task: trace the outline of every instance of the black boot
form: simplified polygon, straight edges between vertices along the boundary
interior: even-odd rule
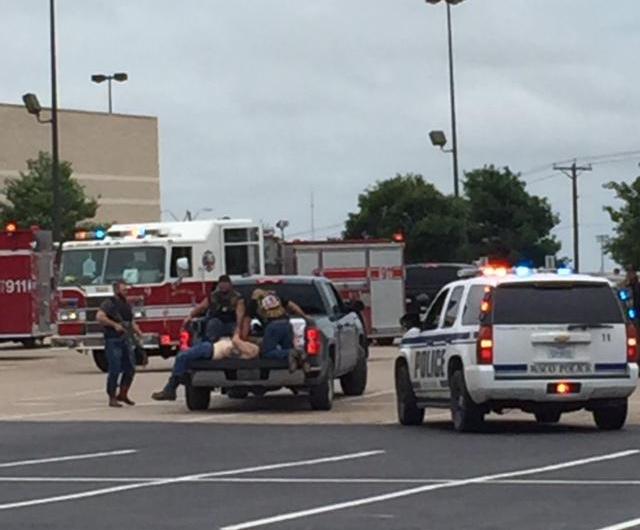
[[[175,376],[171,376],[162,391],[156,392],[152,394],[151,398],[155,400],[162,401],[176,401],[176,390],[179,384],[179,379]]]

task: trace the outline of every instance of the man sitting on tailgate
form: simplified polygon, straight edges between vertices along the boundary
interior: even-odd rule
[[[234,336],[234,344],[238,350],[242,351],[247,349],[247,337],[251,319],[259,320],[263,330],[263,336],[259,351],[262,358],[269,359],[289,359],[289,369],[292,373],[299,367],[305,369],[307,365],[304,353],[295,349],[293,330],[289,320],[289,313],[300,317],[309,320],[308,316],[295,302],[281,298],[273,291],[258,288],[253,291],[246,316],[240,333]],[[253,346],[257,352],[258,346]]]
[[[214,343],[224,337],[233,337],[236,328],[236,324],[240,322],[244,313],[244,300],[239,292],[235,290],[229,275],[222,275],[219,279],[216,288],[211,291],[210,295],[194,308],[183,322],[184,328],[196,317],[206,313],[206,328],[203,339],[207,342]]]

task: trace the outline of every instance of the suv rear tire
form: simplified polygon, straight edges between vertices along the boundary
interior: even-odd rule
[[[193,411],[206,410],[209,408],[211,393],[211,389],[207,387],[194,387],[188,380],[185,385],[185,391],[186,403],[189,410]]]
[[[108,361],[104,350],[92,350],[92,354],[94,362],[97,368],[104,373],[108,372]]]
[[[398,420],[402,425],[409,426],[421,425],[424,420],[425,410],[417,406],[415,394],[414,394],[406,362],[400,362],[396,364],[395,375],[395,381],[397,409]]]
[[[368,371],[366,352],[359,346],[359,357],[355,367],[351,372],[341,377],[340,382],[343,393],[348,396],[359,396],[363,394],[366,388]]]
[[[309,392],[309,401],[313,410],[317,410],[328,411],[332,409],[334,394],[334,363],[332,359],[329,359],[327,365],[327,371],[325,380],[320,384],[310,387]]]
[[[472,432],[480,429],[484,421],[484,412],[472,399],[467,390],[463,372],[458,369],[450,376],[451,400],[451,413],[454,429],[459,432]]]
[[[594,420],[598,428],[602,430],[618,430],[622,428],[626,421],[628,409],[628,403],[626,399],[620,402],[620,404],[612,406],[606,406],[595,408],[593,411]]]

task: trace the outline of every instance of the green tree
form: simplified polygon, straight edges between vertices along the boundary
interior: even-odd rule
[[[617,263],[640,267],[640,176],[631,184],[623,182],[609,182],[603,186],[607,189],[613,190],[616,194],[616,198],[624,203],[617,209],[611,206],[603,207],[615,225],[614,231],[615,235],[609,241],[605,248]]]
[[[464,201],[443,195],[430,183],[426,183],[422,175],[410,173],[379,182],[360,195],[358,203],[359,212],[349,214],[344,234],[344,238],[392,238],[395,233],[403,232],[406,242],[406,262],[428,261],[452,261],[465,259],[466,223],[466,206]]]
[[[561,244],[549,233],[559,222],[558,217],[553,213],[547,199],[529,194],[523,181],[507,168],[500,170],[491,165],[480,169],[474,170],[465,174],[466,180],[464,186],[468,202],[468,233],[470,253],[475,257],[487,256],[491,258],[508,260],[513,263],[523,260],[529,261],[534,265],[539,266],[544,264],[544,255],[556,254]]]
[[[44,229],[51,229],[53,224],[52,219],[53,204],[52,183],[52,159],[48,153],[40,152],[37,159],[31,159],[27,161],[27,173],[21,172],[19,178],[11,178],[6,181],[3,192],[7,201],[0,203],[0,220],[3,224],[9,221],[14,221],[23,226],[31,226],[36,225]],[[76,225],[80,222],[94,217],[97,209],[97,200],[87,198],[83,188],[77,181],[72,178],[72,168],[69,162],[61,161],[60,166],[60,199],[61,203],[60,222],[61,235],[64,240],[72,238]]]

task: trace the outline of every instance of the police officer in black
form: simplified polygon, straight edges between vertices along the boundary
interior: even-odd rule
[[[214,344],[223,337],[233,337],[238,322],[242,321],[245,311],[245,304],[242,295],[234,289],[231,279],[228,275],[222,275],[219,279],[216,288],[211,291],[210,295],[193,309],[182,325],[186,327],[192,319],[206,313],[207,318],[205,332],[206,340]]]
[[[119,280],[113,284],[114,296],[106,301],[101,305],[97,315],[98,322],[103,325],[106,357],[108,362],[107,393],[109,397],[109,407],[122,407],[121,402],[131,405],[136,404],[127,396],[135,374],[135,357],[133,347],[133,334],[142,337],[141,330],[134,321],[132,309],[126,298],[129,287],[125,281]]]

